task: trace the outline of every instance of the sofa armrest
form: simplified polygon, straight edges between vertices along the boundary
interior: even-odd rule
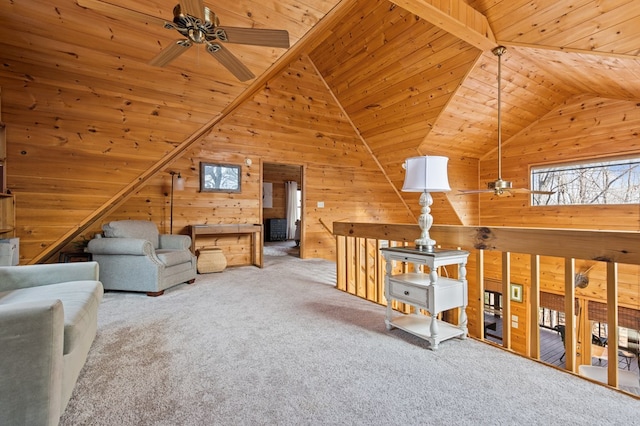
[[[102,255],[130,255],[149,256],[154,254],[155,250],[153,245],[149,240],[130,238],[97,238],[89,241],[86,251],[93,254]]]
[[[98,281],[99,273],[98,262],[73,262],[71,263],[41,264],[34,265],[14,266],[0,267],[0,291],[7,291],[16,289],[46,285],[72,281],[86,281],[84,280]]]
[[[161,249],[170,249],[189,250],[191,246],[191,237],[184,235],[160,234],[160,239],[159,241]]]
[[[61,413],[61,392],[63,369],[63,351],[64,317],[63,306],[60,300],[50,300],[0,305],[0,390],[0,424],[6,425],[17,424],[57,424]]]

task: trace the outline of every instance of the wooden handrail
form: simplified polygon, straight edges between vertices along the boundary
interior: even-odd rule
[[[603,301],[608,309],[607,323],[612,341],[617,341],[619,295],[617,265],[640,265],[640,231],[606,231],[536,228],[485,227],[436,225],[430,229],[430,236],[443,248],[459,248],[470,251],[470,269],[476,272],[468,275],[470,292],[467,310],[470,334],[484,340],[484,280],[499,280],[504,301],[510,301],[512,267],[518,268],[518,279],[526,280],[529,293],[524,303],[511,306],[511,302],[504,303],[502,312],[503,320],[502,345],[534,359],[540,359],[538,316],[540,305],[541,277],[545,275],[541,268],[540,257],[559,258],[564,264],[564,274],[553,271],[565,283],[559,288],[544,290],[564,295],[566,369],[577,374],[579,364],[590,363],[590,332],[583,330],[590,320],[586,316],[576,319],[575,301],[582,303],[592,299],[594,295],[577,294],[575,287],[576,260],[606,262],[606,297]],[[333,223],[333,233],[336,237],[337,277],[336,288],[385,306],[383,260],[379,253],[380,247],[391,245],[411,245],[420,234],[419,226],[412,224],[357,223],[340,221]],[[616,345],[612,345],[609,351],[608,385],[618,387],[618,354]],[[485,278],[485,252],[491,251],[501,254],[500,269],[494,261],[492,272],[496,277]],[[521,254],[530,256],[517,256],[530,264],[515,263],[512,258]],[[518,335],[517,350],[511,336],[515,329]],[[630,308],[640,310],[632,300],[627,302]],[[411,307],[402,305],[397,308],[409,312]],[[517,325],[519,319],[528,323],[527,327]],[[531,271],[523,275],[527,268]]]
[[[444,225],[434,225],[430,230],[430,236],[443,246],[482,250],[529,254],[564,258],[568,256],[579,259],[640,265],[640,232],[628,231],[603,231],[539,228],[483,227]],[[397,241],[412,243],[420,234],[419,226],[411,224],[389,224],[334,222],[333,227],[334,234],[348,237],[367,238]]]

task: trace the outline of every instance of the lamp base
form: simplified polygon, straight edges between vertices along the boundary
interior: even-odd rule
[[[421,230],[421,234],[419,238],[415,240],[415,246],[421,251],[430,252],[434,252],[436,241],[430,237],[429,232],[433,222],[433,219],[430,213],[430,206],[432,205],[433,201],[432,197],[429,192],[424,191],[421,195],[419,202],[421,209],[421,213],[418,219],[418,223]]]
[[[430,239],[430,243],[427,243],[421,239],[417,239],[416,241],[415,239],[415,248],[421,251],[430,253],[435,252],[436,247],[435,246],[435,241]]]

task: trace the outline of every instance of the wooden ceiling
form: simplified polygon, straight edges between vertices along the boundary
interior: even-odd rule
[[[162,20],[171,18],[176,0],[154,0],[134,3],[123,0],[64,0],[55,2],[34,0],[28,2],[3,2],[0,41],[4,72],[16,80],[49,79],[62,87],[84,84],[99,90],[121,91],[154,102],[186,127],[175,133],[176,143],[219,114],[254,85],[273,67],[283,68],[300,55],[308,55],[363,138],[382,164],[398,161],[394,154],[401,150],[444,152],[462,157],[481,158],[495,148],[496,84],[496,60],[489,48],[500,43],[509,47],[504,59],[504,138],[519,132],[571,97],[583,94],[632,100],[640,98],[640,44],[640,2],[629,0],[585,0],[575,1],[483,0],[467,1],[405,0],[393,2],[370,0],[338,0],[206,1],[225,26],[284,29],[289,32],[293,57],[287,57],[287,49],[230,44],[228,48],[258,76],[255,80],[241,83],[197,45],[165,68],[150,67],[147,62],[180,35],[161,27]],[[471,16],[475,23],[461,22],[460,16]],[[189,117],[182,116],[183,105],[189,105]]]
[[[640,99],[640,2],[631,0],[532,1],[528,0],[271,0],[205,1],[206,5],[218,15],[221,25],[288,30],[291,47],[287,49],[227,43],[226,47],[258,77],[242,83],[197,45],[164,68],[149,66],[148,61],[181,36],[176,31],[163,28],[162,21],[171,19],[176,0],[152,0],[137,2],[118,0],[3,1],[0,6],[0,86],[23,86],[21,91],[7,91],[3,115],[21,123],[21,111],[36,109],[46,112],[52,125],[68,127],[73,132],[98,134],[102,137],[83,149],[125,156],[139,148],[139,139],[155,143],[153,150],[164,153],[168,163],[176,156],[169,154],[215,126],[218,119],[268,85],[269,79],[302,57],[310,61],[357,134],[393,182],[402,182],[400,164],[407,156],[421,154],[445,154],[459,161],[479,161],[494,155],[497,143],[497,59],[490,50],[501,43],[509,48],[503,59],[503,140],[507,145],[511,136],[530,130],[549,112],[591,96],[635,101]],[[114,184],[133,182],[150,166],[147,158],[113,174]],[[84,96],[106,99],[103,106],[64,117],[65,107],[81,102]],[[57,90],[57,105],[43,99],[43,92]],[[37,153],[38,143],[23,137],[24,146]]]

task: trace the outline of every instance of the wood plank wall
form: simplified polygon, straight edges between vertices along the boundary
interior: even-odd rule
[[[529,171],[531,165],[543,165],[627,155],[640,155],[640,144],[637,136],[640,132],[640,105],[633,101],[579,97],[567,102],[510,139],[503,146],[503,179],[512,181],[514,187],[529,188]],[[480,224],[490,226],[518,226],[559,228],[640,230],[640,203],[622,206],[611,206],[531,207],[528,194],[520,194],[514,197],[502,198],[486,195],[480,197]],[[482,187],[497,176],[496,158],[495,153],[480,161],[480,179]]]
[[[363,25],[338,28],[323,42],[331,48],[308,52],[233,114],[225,118],[204,138],[107,219],[138,218],[155,221],[164,232],[169,228],[168,171],[181,171],[187,180],[187,190],[175,194],[174,229],[184,233],[191,223],[260,223],[264,215],[260,207],[262,163],[278,162],[305,165],[305,256],[333,259],[335,245],[326,225],[337,220],[414,223],[418,209],[415,194],[397,194],[402,184],[402,159],[419,154],[445,154],[457,145],[443,132],[440,146],[428,134],[442,132],[438,122],[457,121],[441,113],[478,59],[478,50],[433,25],[383,1],[360,1],[343,20]],[[166,69],[154,71],[154,81],[144,60],[153,46],[157,50],[155,37],[140,37],[141,33],[165,37],[163,28],[144,33],[126,23],[95,15],[96,25],[86,26],[85,15],[72,0],[58,7],[65,19],[53,15],[51,2],[37,0],[34,7],[13,1],[10,8],[38,24],[65,21],[84,29],[82,39],[67,31],[61,33],[64,50],[48,39],[47,26],[31,25],[30,56],[15,48],[3,53],[4,63],[0,73],[3,101],[3,119],[7,124],[7,182],[16,199],[18,235],[21,239],[21,263],[26,263],[67,232],[195,132],[241,92],[242,87],[232,85],[226,90],[211,91],[211,81],[222,78],[201,73],[198,63],[184,60],[179,75]],[[613,152],[638,152],[638,106],[630,101],[584,97],[564,104],[505,142],[504,176],[518,186],[528,186],[528,164],[568,159],[569,152],[581,158]],[[465,198],[452,194],[436,194],[433,211],[436,224],[455,224],[640,229],[640,207],[585,209],[530,208],[526,198],[491,200],[489,196]],[[201,194],[198,189],[198,162],[217,161],[243,165],[243,194]],[[471,153],[457,151],[451,155],[450,176],[453,189],[472,188],[495,178],[495,155],[480,159],[480,183],[476,158]],[[246,259],[245,241],[213,241],[237,251],[238,264]],[[468,121],[486,127],[491,123],[469,114]],[[6,36],[6,45],[22,45],[22,39]],[[88,58],[97,66],[80,73]],[[16,22],[7,22],[4,35],[15,29]],[[85,239],[100,229],[96,227],[85,232]],[[244,167],[244,158],[252,158],[253,166]],[[490,68],[485,75],[493,81],[495,74]],[[98,43],[114,55],[94,48]],[[494,114],[490,100],[484,109]],[[112,45],[114,31],[120,41]],[[478,141],[483,146],[495,143]]]
[[[514,187],[529,188],[529,166],[576,161],[599,157],[608,158],[615,152],[617,156],[633,154],[640,155],[640,144],[637,139],[640,128],[640,107],[637,102],[593,97],[580,97],[568,100],[562,107],[555,109],[529,127],[508,140],[503,147],[503,179],[512,181]],[[480,223],[484,226],[497,226],[619,230],[640,231],[640,204],[609,206],[566,206],[532,207],[527,194],[519,194],[513,197],[480,196]],[[606,300],[606,264],[602,262],[576,261],[576,271],[585,271],[593,266],[589,273],[590,285],[584,289],[576,288],[576,297],[588,300]],[[639,310],[640,306],[640,266],[621,265],[619,273],[619,305]],[[564,258],[540,257],[541,270],[545,271],[541,278],[541,291],[557,294],[564,294]],[[525,304],[511,302],[514,315],[519,307],[526,306],[526,299],[530,293],[530,273],[529,256],[513,253],[511,263],[512,267],[511,276],[512,282],[525,284]],[[496,177],[496,153],[480,161],[480,175],[481,187]],[[497,254],[488,252],[485,256],[485,275],[496,279],[501,279],[501,259]],[[512,330],[514,350],[524,338],[525,327]],[[527,313],[520,311],[519,318],[526,318]]]
[[[614,151],[618,155],[640,155],[640,145],[637,141],[637,135],[640,131],[640,108],[635,102],[591,97],[580,97],[568,101],[560,108],[555,109],[533,125],[513,137],[503,147],[503,178],[513,182],[514,187],[529,188],[529,166],[585,160],[589,158],[610,157]],[[531,206],[528,194],[519,194],[513,197],[480,196],[480,218],[482,226],[499,226],[618,230],[640,231],[640,204],[601,206],[559,206],[539,207]],[[562,262],[557,259],[545,261],[556,263],[557,275],[543,278],[543,290],[562,292],[563,286],[552,287],[563,280]],[[481,185],[487,181],[495,179],[496,159],[493,155],[482,160],[480,164]],[[515,267],[512,277],[520,282],[528,282],[528,269],[524,264],[520,275]],[[499,266],[487,269],[487,275],[499,278]],[[605,270],[598,266],[592,271],[592,275],[603,274]],[[589,265],[578,264],[576,268],[588,269]],[[601,290],[597,296],[604,296]]]
[[[164,233],[169,231],[169,204],[170,171],[180,171],[186,182],[185,190],[174,192],[174,233],[188,233],[188,225],[196,223],[262,223],[260,163],[282,162],[305,165],[305,240],[303,257],[335,258],[335,240],[327,226],[338,219],[410,223],[413,218],[360,140],[307,60],[301,58],[248,102],[217,125],[210,134],[196,144],[162,173],[157,176],[106,220],[141,219],[154,221]],[[135,130],[136,135],[113,128],[109,134],[120,134],[122,139],[116,142],[110,137],[100,137],[106,126],[114,126],[113,120],[87,111],[104,104],[117,104],[120,94],[108,99],[78,90],[74,94],[84,102],[62,101],[66,90],[51,94],[46,85],[31,84],[29,91],[42,100],[39,89],[68,106],[72,120],[58,119],[56,110],[40,104],[31,109],[33,100],[16,86],[3,92],[7,112],[4,118],[9,126],[9,184],[16,197],[18,235],[21,239],[21,263],[26,263],[50,242],[54,240],[173,148],[175,140],[195,129],[202,120],[186,121],[177,133],[177,122],[164,128],[153,120],[156,115],[148,114],[149,124]],[[199,193],[199,165],[201,161],[237,164],[242,166],[242,194]],[[224,249],[230,265],[249,263],[248,237],[201,240],[203,245],[217,245]],[[245,158],[252,158],[253,164],[249,167],[245,165]],[[98,229],[87,231],[85,237],[90,238]],[[317,208],[317,201],[324,201],[324,208]]]

